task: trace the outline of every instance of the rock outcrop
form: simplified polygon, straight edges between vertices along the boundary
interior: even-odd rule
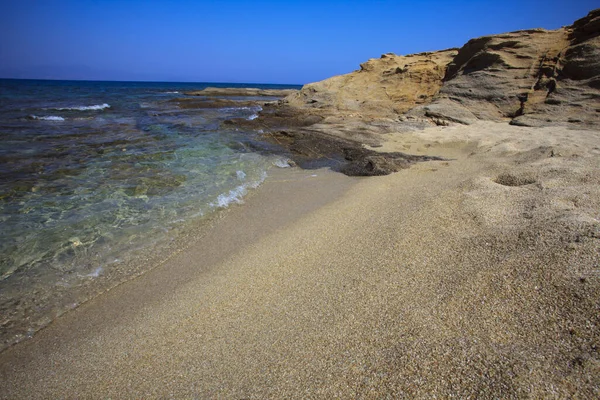
[[[350,176],[370,176],[387,175],[408,167],[417,162],[437,160],[444,160],[439,157],[407,154],[400,152],[379,152],[366,148],[356,141],[333,136],[325,135],[303,130],[294,129],[286,131],[280,130],[263,135],[265,139],[275,142],[287,149],[293,162],[303,168],[308,169],[327,167]]]
[[[391,117],[406,113],[411,116],[428,118],[438,124],[460,123],[469,124],[478,119],[489,120],[508,120],[514,124],[532,126],[555,124],[571,124],[591,128],[600,125],[600,9],[596,9],[570,26],[556,30],[532,29],[472,39],[461,48],[404,56],[386,54],[362,64],[360,70],[304,86],[299,92],[290,95],[285,99],[288,105],[323,115],[359,113],[369,117]]]
[[[192,97],[171,100],[183,108],[204,108],[258,104],[260,96],[274,97],[270,99],[262,97],[260,117],[250,120],[240,118],[223,121],[224,129],[243,129],[259,133],[267,141],[286,152],[295,163],[306,168],[327,166],[350,175],[379,175],[391,173],[419,161],[428,161],[428,157],[416,157],[405,154],[377,152],[365,146],[376,147],[381,143],[382,134],[420,130],[431,125],[472,124],[480,120],[505,121],[514,125],[533,126],[562,125],[577,128],[597,129],[600,124],[600,8],[570,26],[555,30],[533,29],[481,37],[469,41],[461,48],[401,56],[389,53],[363,63],[357,71],[306,85],[300,90],[265,90],[249,88],[210,88],[185,94]]]
[[[552,31],[537,29],[483,37],[469,41],[449,65],[439,97],[445,97],[457,102],[471,110],[478,118],[496,120],[510,117],[513,124],[526,125],[540,125],[570,123],[593,126],[600,122],[600,114],[597,110],[600,97],[600,23],[600,10],[594,10],[586,17],[577,21],[571,26]]]
[[[447,65],[457,53],[459,49],[452,49],[437,52],[400,56],[389,53],[382,55],[380,59],[372,59],[362,64],[359,70],[349,74],[332,77],[323,81],[305,85],[299,92],[291,94],[286,99],[291,106],[302,108],[312,108],[324,113],[331,112],[359,112],[365,115],[378,116],[391,116],[404,113],[416,105],[429,103],[439,91],[442,85]]]

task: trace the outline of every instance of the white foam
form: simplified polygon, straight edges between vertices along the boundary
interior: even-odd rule
[[[102,274],[103,269],[102,267],[98,267],[92,272],[86,275],[89,277],[95,278],[99,276],[100,276],[101,272]]]
[[[219,195],[216,202],[212,204],[220,208],[225,208],[231,204],[234,203],[242,204],[242,197],[247,194],[247,189],[246,185],[241,185],[232,190],[228,193]]]
[[[282,168],[287,168],[291,167],[290,162],[290,160],[286,158],[281,158],[276,160],[272,163],[277,167]]]
[[[263,172],[259,180],[241,185],[231,190],[227,193],[222,194],[218,196],[216,202],[211,203],[211,207],[212,206],[220,208],[224,208],[228,207],[231,203],[243,204],[243,197],[247,194],[249,189],[253,189],[258,187],[266,178],[267,174]]]
[[[250,107],[245,107],[225,107],[218,109],[221,111],[227,112],[232,111],[240,111],[251,110],[253,111],[254,109]]]
[[[177,91],[168,91],[164,93],[171,94],[178,94],[181,92]]]
[[[59,108],[55,108],[53,109],[61,111],[68,110],[82,111],[93,110],[103,110],[111,107],[109,104],[105,103],[100,105],[82,106],[65,107]]]
[[[237,171],[236,172],[237,178],[241,181],[242,181],[246,178],[246,174],[243,171],[239,170]]]
[[[259,116],[260,115],[256,114],[264,109],[260,106],[253,106],[255,107],[250,107],[251,110],[256,112],[248,117],[247,120],[253,120],[259,117]]]
[[[260,106],[242,106],[238,107],[225,107],[219,109],[222,111],[250,111],[259,112],[263,110],[264,109]]]
[[[58,116],[37,116],[33,115],[29,117],[36,120],[56,121],[64,121],[66,120],[62,117]]]

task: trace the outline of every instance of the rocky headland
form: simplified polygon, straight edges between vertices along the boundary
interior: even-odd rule
[[[382,143],[382,134],[393,132],[409,132],[433,126],[468,125],[483,121],[503,122],[526,127],[561,126],[570,129],[597,129],[600,124],[600,10],[595,10],[570,25],[557,30],[531,29],[471,39],[461,48],[401,56],[390,53],[361,64],[359,70],[306,85],[299,91],[293,91],[279,102],[266,102],[258,118],[252,121],[239,120],[227,121],[231,124],[263,131],[267,140],[284,144],[291,151],[292,157],[299,165],[313,165],[306,158],[320,157],[324,160],[335,160],[330,165],[335,169],[356,175],[379,175],[393,172],[409,164],[404,156],[397,154],[379,154],[375,159],[365,145],[376,147]],[[207,90],[196,95],[223,95],[223,89]],[[231,93],[239,95],[245,90],[232,89]]]
[[[505,121],[522,126],[575,126],[579,128],[595,128],[600,121],[600,10],[595,10],[572,25],[556,30],[533,29],[481,37],[468,41],[462,48],[402,56],[387,54],[363,63],[358,71],[303,86],[301,91],[289,95],[284,101],[286,105],[323,116],[340,115],[367,118],[396,118],[400,116],[422,118],[439,125],[450,123],[469,124],[477,120]]]

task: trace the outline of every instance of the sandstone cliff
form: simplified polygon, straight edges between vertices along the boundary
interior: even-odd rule
[[[584,128],[600,125],[600,9],[596,9],[570,26],[556,30],[532,29],[472,39],[461,48],[404,56],[386,54],[362,64],[360,70],[304,86],[302,90],[288,96],[285,101],[292,107],[307,110],[320,115],[358,114],[368,117],[391,117],[406,114],[431,118],[434,122],[443,124],[455,122],[469,124],[477,119],[492,120],[510,120],[512,124],[535,126],[554,124],[574,124]]]
[[[305,85],[302,90],[288,97],[289,104],[296,107],[309,107],[323,110],[348,111],[359,111],[366,114],[387,115],[403,113],[409,110],[418,104],[424,104],[430,102],[439,91],[442,85],[447,66],[457,54],[458,49],[451,49],[442,51],[402,56],[391,54],[383,54],[380,59],[372,59],[362,64],[360,70],[346,75],[336,76],[320,82]]]

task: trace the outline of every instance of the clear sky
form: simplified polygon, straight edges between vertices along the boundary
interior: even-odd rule
[[[555,29],[571,23],[600,5],[599,0],[526,0],[484,1],[464,0],[359,1],[295,0],[282,1],[122,0],[0,0],[0,77],[75,79],[138,80],[215,82],[286,83],[304,84],[357,69],[360,63],[387,52],[405,54],[462,46],[468,39],[483,35],[536,27]]]

